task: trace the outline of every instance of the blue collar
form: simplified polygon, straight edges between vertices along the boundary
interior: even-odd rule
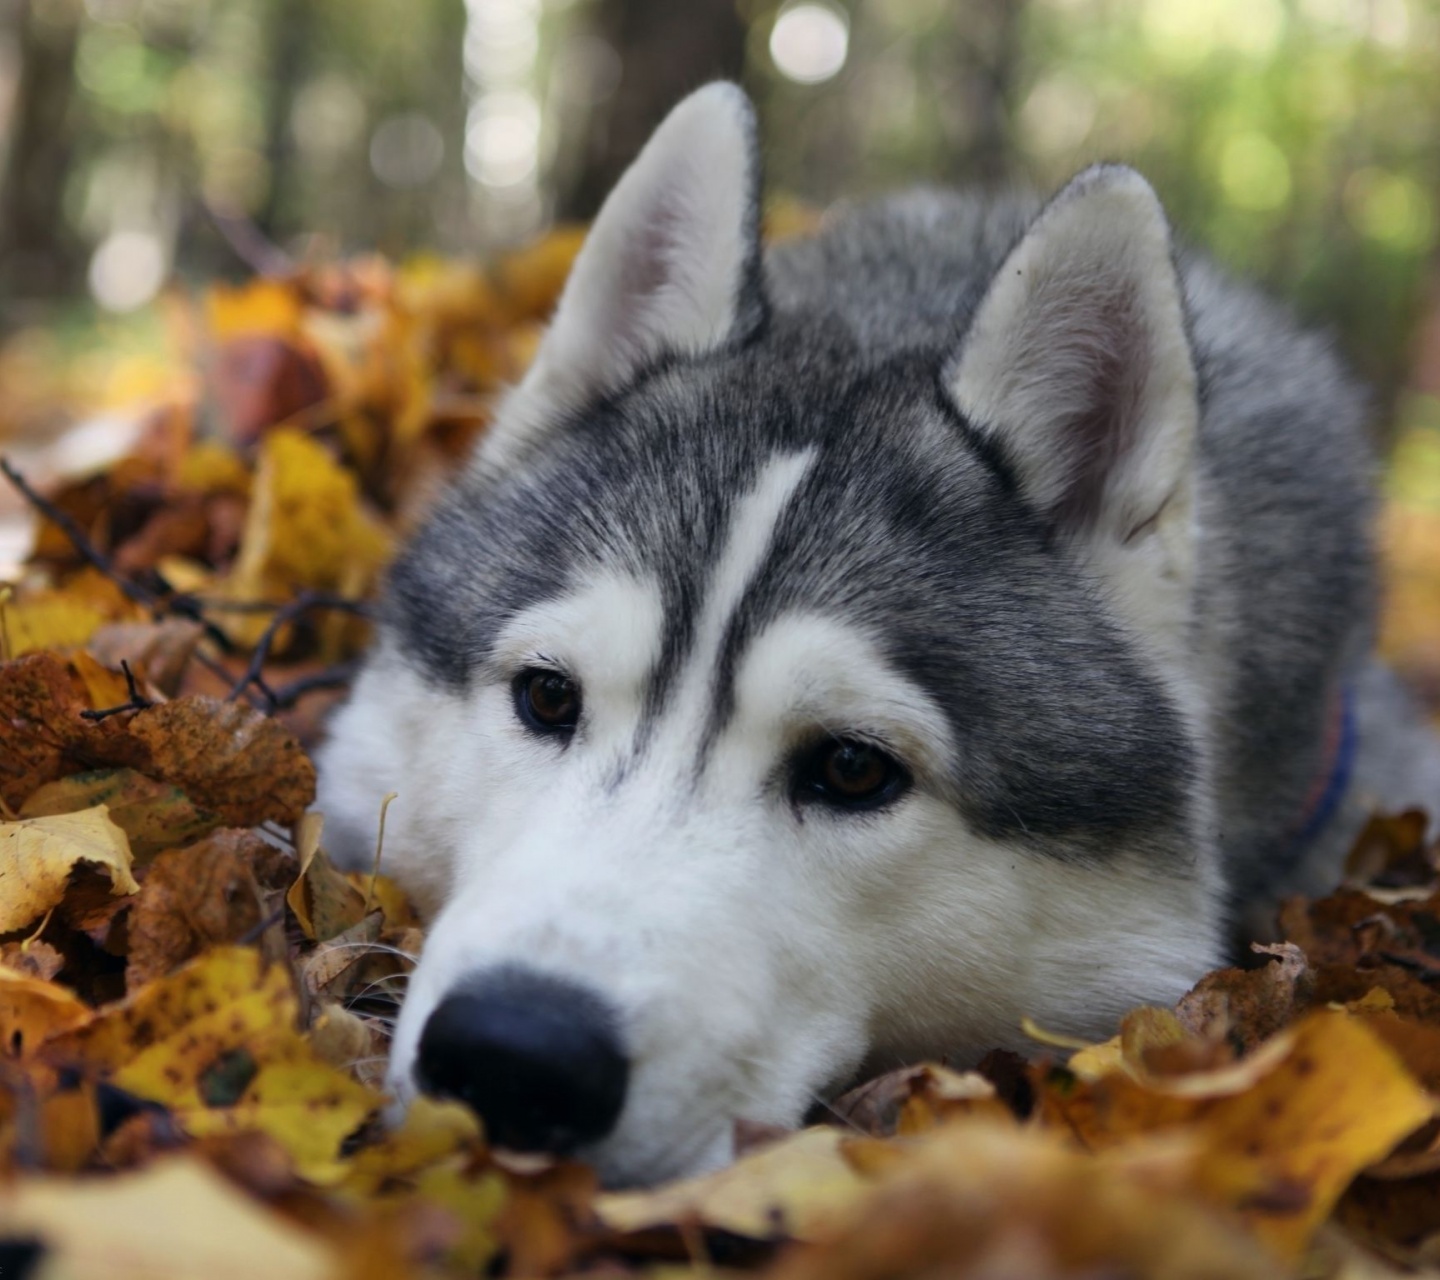
[[[1288,869],[1300,862],[1311,844],[1336,814],[1348,788],[1353,774],[1358,744],[1358,732],[1352,690],[1347,687],[1340,692],[1337,711],[1327,732],[1328,767],[1308,797],[1302,823],[1289,842],[1282,864]]]

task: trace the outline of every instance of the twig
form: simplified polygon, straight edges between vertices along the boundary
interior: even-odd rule
[[[385,830],[385,825],[388,809],[398,793],[391,791],[385,795],[381,802],[375,855],[370,878],[368,884],[362,917],[369,915],[371,903],[373,899],[375,886],[380,870]]]
[[[308,611],[319,608],[344,610],[364,617],[368,611],[363,603],[350,598],[315,592],[305,592],[277,611],[262,634],[241,677],[233,685],[227,700],[236,701],[252,683],[264,693],[273,711],[278,695],[264,683],[262,672],[279,631]]]
[[[206,202],[204,208],[229,246],[239,259],[259,275],[270,277],[284,277],[294,272],[294,260],[267,237],[253,220],[220,209]]]
[[[144,710],[152,706],[153,702],[140,693],[134,676],[127,660],[121,659],[120,665],[126,680],[129,697],[125,703],[110,708],[98,710],[85,709],[80,712],[81,718],[94,722],[99,722],[115,715],[130,711]]]
[[[244,946],[253,945],[272,927],[284,919],[286,908],[283,898],[281,905],[269,916],[259,922],[235,940],[235,945]]]
[[[359,662],[346,662],[295,680],[269,692],[272,710],[284,710],[293,707],[300,698],[312,692],[345,687],[352,683],[359,670]],[[269,687],[261,684],[261,689]]]
[[[148,609],[154,615],[175,614],[197,622],[205,629],[205,634],[225,652],[232,652],[234,647],[224,632],[204,616],[190,597],[174,592],[165,584],[165,596],[159,596],[116,570],[108,557],[98,549],[75,521],[55,504],[38,493],[7,459],[0,457],[0,471],[32,506],[61,530],[81,557],[118,586],[128,599]]]
[[[0,471],[31,505],[62,530],[80,555],[102,574],[116,584],[131,601],[157,612],[162,610],[161,602],[149,591],[118,572],[104,555],[96,548],[87,535],[73,519],[55,504],[38,493],[12,465],[7,458],[0,457]]]

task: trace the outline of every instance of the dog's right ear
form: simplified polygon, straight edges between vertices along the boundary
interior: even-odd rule
[[[662,357],[699,355],[745,339],[762,323],[765,311],[760,264],[758,147],[753,109],[741,89],[729,83],[714,83],[691,94],[671,111],[606,200],[576,260],[550,326],[528,375],[505,403],[481,449],[481,463],[501,467],[527,450],[552,424],[615,392]]]

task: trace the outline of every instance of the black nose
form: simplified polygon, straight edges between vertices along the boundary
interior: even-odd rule
[[[484,975],[443,1000],[429,1016],[420,1038],[416,1075],[422,1091],[463,1101],[483,1118],[490,1141],[510,1149],[564,1154],[611,1131],[623,1107],[628,1078],[628,1065],[613,1014],[599,997],[577,985],[524,970],[506,969]]]

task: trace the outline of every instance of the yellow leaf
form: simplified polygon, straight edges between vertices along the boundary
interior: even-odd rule
[[[358,1196],[374,1195],[383,1186],[433,1166],[454,1155],[463,1154],[467,1162],[484,1149],[479,1120],[473,1111],[459,1102],[437,1100],[421,1094],[411,1102],[401,1123],[378,1140],[362,1148],[349,1162],[344,1189]]]
[[[1329,1012],[1312,1015],[1241,1061],[1224,1067],[1174,1076],[1140,1078],[1119,1070],[1074,1089],[1046,1089],[1041,1098],[1041,1112],[1051,1123],[1066,1126],[1095,1150],[1112,1148],[1146,1134],[1184,1131],[1196,1142],[1195,1183],[1213,1199],[1242,1211],[1255,1233],[1283,1258],[1296,1258],[1356,1173],[1388,1154],[1398,1142],[1432,1116],[1432,1101],[1395,1055],[1359,1018]]]
[[[363,921],[366,905],[364,892],[333,866],[319,845],[323,816],[315,813],[307,813],[301,818],[296,837],[296,850],[300,865],[300,874],[287,892],[287,902],[307,936],[318,941],[332,939]]]
[[[114,1071],[114,1081],[122,1087],[175,1108],[200,1105],[200,1078],[228,1053],[243,1050],[258,1064],[309,1057],[309,1050],[296,1029],[297,1003],[287,977],[278,965],[270,967],[248,991],[231,994],[227,1000],[220,990],[201,988],[194,992],[199,1002],[162,1037],[148,1044],[131,1042],[129,1058]],[[166,981],[161,979],[142,988],[136,1004]],[[205,968],[214,950],[196,962],[196,968]]]
[[[923,1133],[941,1124],[976,1115],[987,1115],[998,1123],[1013,1123],[1013,1115],[997,1095],[994,1085],[978,1072],[959,1073],[938,1064],[925,1064],[911,1076],[909,1096],[902,1105],[897,1124],[897,1134],[904,1135]]]
[[[60,1038],[56,1045],[57,1057],[108,1074],[123,1068],[158,1092],[150,1095],[162,1101],[193,1085],[201,1070],[226,1049],[247,1045],[259,1060],[267,1060],[267,1048],[277,1042],[291,1047],[300,1037],[296,1029],[297,1001],[286,975],[279,966],[265,967],[260,953],[252,948],[220,946],[167,976],[148,983],[132,997],[102,1009],[94,1022]],[[174,1056],[178,1074],[166,1076],[162,1068]],[[207,1018],[213,1033],[204,1043],[194,1033],[205,1029]]]
[[[1146,1152],[1142,1162],[1123,1152],[1097,1158],[1078,1151],[1061,1136],[976,1117],[943,1126],[909,1143],[868,1141],[864,1146],[891,1150],[892,1160],[865,1160],[874,1175],[866,1190],[811,1246],[789,1249],[768,1273],[775,1280],[891,1280],[895,1277],[1051,1277],[1112,1274],[1154,1280],[1275,1280],[1276,1262],[1213,1208],[1195,1199],[1180,1182],[1193,1155],[1183,1142],[1166,1150]]]
[[[19,973],[9,968],[0,967],[0,1055],[21,1058],[29,1056],[38,1045],[55,1035],[86,1023],[94,1016],[91,1008],[65,987]]]
[[[10,1184],[0,1202],[0,1230],[6,1237],[38,1236],[47,1249],[40,1274],[88,1280],[253,1280],[330,1280],[339,1273],[338,1260],[321,1240],[259,1205],[195,1156],[177,1156],[158,1160],[142,1171],[92,1180],[26,1178]]]
[[[197,1137],[250,1130],[266,1132],[285,1148],[300,1175],[320,1185],[343,1178],[346,1166],[338,1159],[340,1145],[383,1103],[383,1097],[310,1054],[306,1045],[303,1060],[271,1063],[260,1067],[236,1102],[229,1106],[206,1106],[198,1098],[193,1105],[179,1104],[173,1109],[184,1130]],[[122,1086],[134,1088],[127,1073],[116,1079]]]
[[[218,284],[211,287],[206,298],[207,319],[212,337],[217,341],[258,336],[289,338],[298,334],[304,306],[297,290],[290,282],[260,278],[237,287]]]
[[[1082,1079],[1095,1080],[1117,1070],[1138,1078],[1148,1075],[1144,1056],[1148,1049],[1178,1044],[1185,1039],[1185,1030],[1172,1010],[1153,1007],[1141,1007],[1130,1012],[1122,1021],[1121,1034],[1102,1044],[1088,1046],[1075,1053],[1068,1062],[1067,1067]]]
[[[837,1129],[811,1128],[769,1145],[717,1172],[644,1191],[608,1193],[597,1198],[596,1209],[603,1222],[616,1231],[635,1232],[688,1220],[760,1240],[786,1235],[813,1239],[841,1222],[863,1195],[868,1183],[852,1166],[841,1151],[846,1137]]]
[[[4,624],[2,638],[10,658],[47,649],[67,649],[84,645],[95,631],[108,620],[109,615],[82,597],[59,589],[33,593],[22,601],[0,604],[0,624]]]
[[[125,833],[109,817],[104,804],[76,812],[0,823],[0,934],[22,928],[58,904],[63,897],[71,871],[80,863],[95,864],[109,876],[114,894],[133,894],[140,889],[131,872],[132,859]]]
[[[195,806],[179,787],[152,779],[130,768],[84,772],[47,784],[32,793],[20,810],[20,817],[27,818],[68,812],[103,804],[112,820],[126,833],[135,862],[142,864],[159,850],[194,842],[220,825],[219,817]]]
[[[306,589],[337,591],[356,582],[362,590],[373,580],[389,553],[389,538],[380,525],[361,510],[356,477],[336,462],[324,448],[299,431],[282,427],[267,434],[261,447],[253,493],[229,590],[240,600],[259,600]]]
[[[497,1244],[493,1227],[507,1201],[505,1180],[493,1170],[478,1174],[453,1162],[422,1170],[416,1180],[416,1202],[439,1206],[450,1212],[461,1227],[460,1235],[447,1252],[447,1259],[462,1275],[480,1275],[496,1252]]]
[[[207,493],[233,493],[248,497],[251,487],[251,474],[243,461],[231,448],[217,441],[201,440],[193,444],[182,456],[177,477],[179,487]]]

